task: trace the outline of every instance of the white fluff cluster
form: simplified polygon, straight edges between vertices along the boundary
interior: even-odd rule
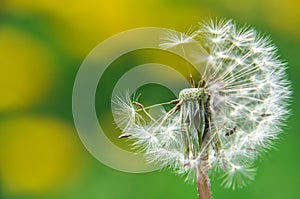
[[[170,166],[180,173],[188,172],[202,165],[202,159],[206,157],[207,163],[205,167],[216,168],[224,172],[224,186],[233,188],[246,185],[247,181],[252,180],[255,174],[253,163],[260,153],[269,148],[277,137],[288,114],[288,100],[290,96],[290,87],[285,74],[286,64],[279,59],[276,48],[269,39],[258,34],[254,29],[247,27],[239,28],[230,20],[222,20],[201,23],[199,29],[188,35],[172,36],[166,37],[160,47],[165,49],[175,47],[184,43],[197,42],[207,51],[207,58],[199,60],[207,66],[202,76],[202,85],[197,88],[183,90],[174,109],[168,112],[162,109],[160,118],[152,116],[141,104],[133,102],[128,93],[114,101],[113,111],[117,123],[121,124],[124,134],[128,134],[135,142],[135,146],[141,147],[148,159],[163,167]],[[204,138],[204,129],[208,130]]]

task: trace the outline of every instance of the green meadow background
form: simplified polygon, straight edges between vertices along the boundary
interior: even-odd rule
[[[130,174],[117,171],[107,167],[99,162],[90,155],[81,142],[74,126],[72,115],[72,91],[74,79],[82,61],[95,46],[107,38],[122,31],[134,28],[151,26],[169,28],[184,32],[197,22],[209,17],[232,18],[239,24],[250,24],[259,30],[270,34],[273,41],[278,47],[282,59],[289,63],[288,76],[292,83],[293,97],[291,114],[280,140],[270,152],[257,163],[258,170],[255,181],[245,188],[233,191],[222,188],[218,179],[212,180],[212,191],[215,199],[298,199],[300,194],[300,125],[299,121],[300,63],[299,55],[300,51],[300,2],[296,0],[157,0],[148,1],[130,0],[101,0],[97,1],[71,0],[60,1],[54,0],[0,0],[0,199],[131,199],[163,199],[167,198],[178,199],[197,199],[195,185],[185,183],[183,178],[174,175],[168,170],[143,174]],[[97,90],[96,105],[100,123],[106,126],[106,131],[111,140],[123,147],[128,144],[115,138],[120,134],[113,124],[109,108],[109,93],[124,67],[130,67],[150,60],[154,57],[159,60],[163,59],[151,52],[134,53],[124,57],[108,72],[102,82],[102,87],[107,86],[108,90],[101,92]],[[145,98],[163,99],[172,96],[166,89],[156,85],[140,88],[145,91]],[[176,83],[174,78],[164,74],[163,78],[168,78]],[[104,101],[100,101],[101,96],[106,97]],[[158,75],[160,71],[152,71]]]

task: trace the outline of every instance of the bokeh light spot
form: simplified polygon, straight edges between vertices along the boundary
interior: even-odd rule
[[[13,193],[37,193],[59,189],[68,184],[67,182],[71,180],[78,175],[79,171],[83,168],[80,160],[82,156],[80,144],[77,140],[75,131],[66,124],[61,121],[52,119],[32,117],[19,117],[21,118],[7,120],[0,123],[0,178],[6,190]]]
[[[0,78],[0,88],[1,92],[0,103],[0,111],[15,110],[26,107],[35,103],[43,96],[50,87],[51,83],[51,78],[53,74],[53,61],[49,54],[41,44],[19,31],[10,27],[1,26],[0,29],[0,42],[1,46],[0,51],[0,63],[1,67]]]

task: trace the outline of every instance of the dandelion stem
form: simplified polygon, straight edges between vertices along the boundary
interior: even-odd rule
[[[211,199],[210,181],[208,173],[208,167],[202,164],[199,164],[196,168],[196,175],[197,181],[198,195],[199,199]],[[206,160],[204,164],[207,164],[207,160]],[[203,165],[203,169],[202,167]]]
[[[210,181],[209,176],[208,169],[209,171],[209,167],[208,154],[209,156],[208,145],[211,143],[215,136],[214,135],[210,136],[210,131],[211,125],[210,120],[211,122],[211,113],[210,108],[208,104],[205,104],[205,109],[206,113],[205,118],[205,127],[203,133],[201,147],[201,151],[200,162],[196,167],[196,175],[197,181],[198,195],[199,199],[211,199]]]

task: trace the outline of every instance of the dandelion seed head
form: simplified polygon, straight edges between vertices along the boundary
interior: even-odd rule
[[[169,112],[162,112],[161,117],[150,118],[150,123],[144,123],[142,118],[137,112],[129,96],[117,98],[116,102],[117,106],[115,118],[116,122],[122,126],[124,132],[131,132],[136,146],[141,146],[149,161],[173,168],[178,174],[189,173],[197,167],[204,169],[216,168],[224,173],[223,178],[223,186],[232,188],[243,187],[255,177],[254,161],[263,153],[272,147],[280,132],[289,113],[290,84],[285,75],[286,64],[280,60],[277,50],[268,37],[263,36],[248,26],[240,28],[231,20],[211,20],[200,24],[199,29],[188,35],[182,34],[167,34],[160,46],[164,49],[178,47],[189,42],[197,42],[204,47],[207,52],[205,67],[201,80],[204,84],[196,88],[185,88],[179,94],[177,105]],[[199,52],[199,56],[203,56],[203,52]]]

